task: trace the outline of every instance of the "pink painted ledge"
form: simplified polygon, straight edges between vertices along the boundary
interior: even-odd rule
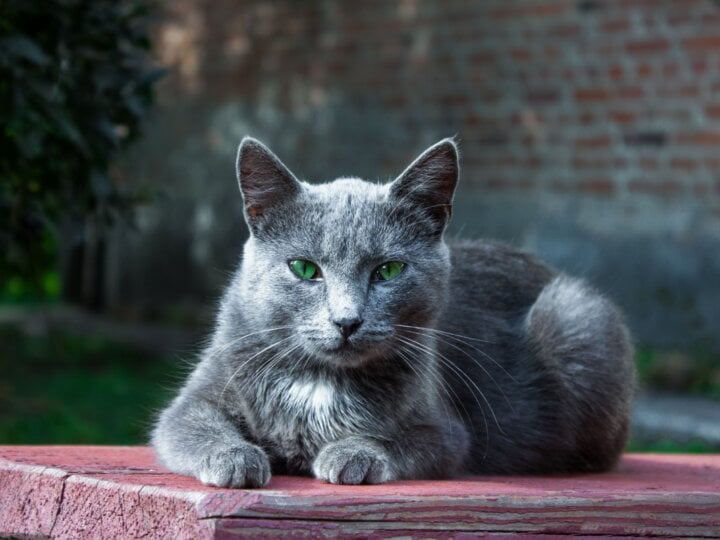
[[[239,536],[276,537],[455,537],[497,536],[572,535],[615,537],[639,536],[720,537],[720,456],[627,454],[615,471],[603,474],[532,477],[480,477],[441,481],[406,481],[377,486],[333,486],[309,478],[275,477],[265,490],[232,490],[207,487],[192,479],[169,473],[156,463],[150,449],[142,447],[58,446],[0,446],[0,537],[19,536],[63,538],[231,538]]]

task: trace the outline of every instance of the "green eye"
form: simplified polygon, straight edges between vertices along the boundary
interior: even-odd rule
[[[321,278],[321,272],[317,265],[310,261],[306,260],[297,259],[289,261],[289,266],[292,272],[299,278],[303,280],[311,280]]]
[[[405,267],[405,263],[398,261],[389,261],[379,266],[375,271],[374,276],[376,280],[381,281],[386,281],[394,279],[401,274]]]

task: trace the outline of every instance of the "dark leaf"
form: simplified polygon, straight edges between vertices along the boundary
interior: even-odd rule
[[[8,63],[23,60],[30,62],[37,65],[46,65],[49,61],[49,59],[38,45],[27,37],[21,36],[11,36],[0,39],[0,54]]]

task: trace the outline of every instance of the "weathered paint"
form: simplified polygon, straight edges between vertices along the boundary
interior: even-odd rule
[[[265,490],[231,490],[207,487],[192,479],[165,472],[155,461],[150,449],[141,447],[0,446],[0,535],[36,535],[63,538],[89,537],[214,538],[260,535],[266,537],[298,536],[427,537],[520,534],[609,536],[646,535],[710,537],[720,536],[720,456],[627,454],[617,469],[609,473],[528,477],[490,477],[435,481],[406,481],[377,486],[337,486],[306,478],[276,476]]]

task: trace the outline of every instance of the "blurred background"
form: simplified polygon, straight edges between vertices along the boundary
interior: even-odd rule
[[[462,148],[462,174],[449,235],[496,238],[534,252],[556,267],[586,277],[623,307],[636,339],[642,384],[630,449],[702,451],[720,450],[720,2],[709,0],[491,0],[400,0],[395,2],[175,0],[171,2],[52,0],[5,0],[0,3],[0,249],[0,443],[144,443],[153,415],[188,373],[246,236],[234,171],[236,145],[246,133],[265,141],[298,176],[311,181],[326,181],[345,174],[383,180],[394,178],[422,149],[443,137],[456,134]]]

